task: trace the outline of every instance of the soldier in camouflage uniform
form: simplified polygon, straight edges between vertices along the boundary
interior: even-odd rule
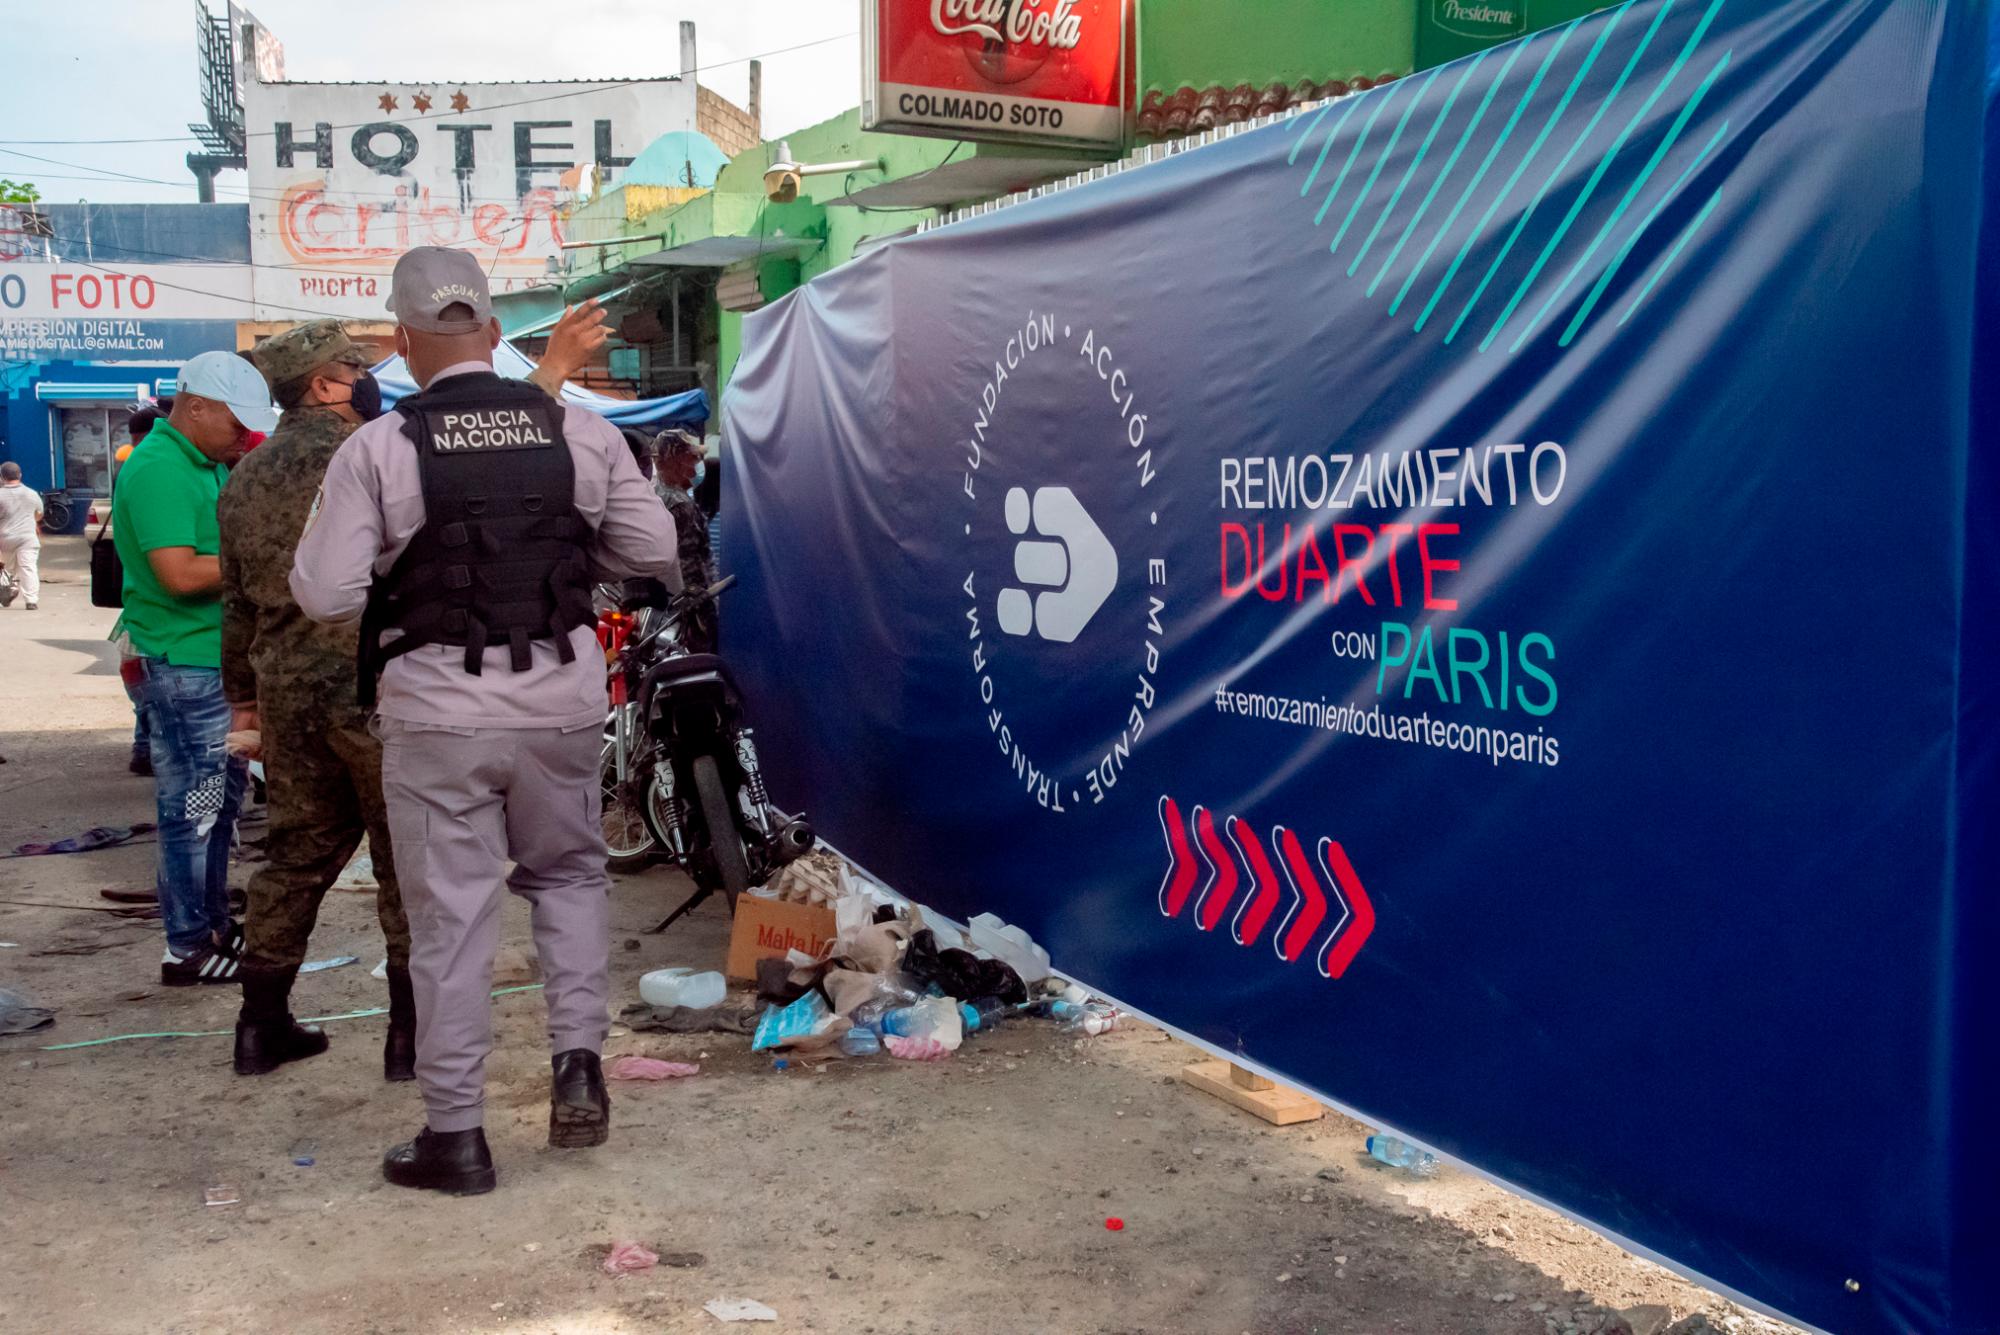
[[[409,969],[410,933],[398,888],[381,781],[381,747],[357,698],[357,627],[315,624],[297,606],[288,584],[296,550],[326,469],[339,447],[360,424],[382,414],[380,389],[366,369],[374,358],[331,319],[308,322],[264,342],[251,354],[284,412],[277,430],[233,471],[220,500],[220,556],[224,583],[223,686],[234,713],[232,731],[260,733],[268,793],[267,863],[250,880],[242,974],[245,998],[236,1033],[235,1070],[257,1075],[326,1050],[329,1041],[317,1027],[298,1024],[289,1012],[289,997],[323,898],[366,835],[378,886],[378,913],[386,942],[390,1003],[383,1072],[389,1081],[414,1080],[416,1012]],[[591,301],[564,313],[530,382],[554,396],[607,338],[602,311]]]
[[[673,517],[679,544],[679,558],[685,592],[692,596],[706,591],[716,580],[706,517],[691,495],[705,468],[702,442],[690,432],[671,428],[655,438],[655,489]],[[682,643],[691,653],[713,654],[717,647],[717,624],[715,603],[703,602],[682,620]]]
[[[220,501],[220,552],[224,584],[223,685],[240,730],[255,728],[261,735],[270,810],[267,861],[250,880],[243,969],[244,1003],[237,1029],[235,1070],[254,1075],[327,1049],[321,1030],[293,1021],[288,998],[324,896],[366,835],[378,885],[378,914],[386,942],[391,1007],[383,1070],[390,1081],[414,1078],[415,1014],[408,970],[410,934],[396,879],[381,785],[381,749],[356,698],[356,628],[314,624],[297,606],[287,585],[294,554],[323,475],[336,450],[362,421],[380,413],[380,394],[366,368],[374,357],[351,341],[337,320],[304,324],[263,343],[252,355],[284,413],[277,430],[233,472]]]

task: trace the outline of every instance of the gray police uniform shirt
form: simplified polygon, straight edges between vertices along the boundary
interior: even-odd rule
[[[388,571],[426,520],[417,450],[402,430],[403,416],[393,412],[358,429],[335,454],[299,544],[289,583],[298,604],[314,620],[339,624],[360,620],[373,578]],[[606,663],[591,625],[570,632],[575,661],[564,665],[552,640],[534,641],[530,669],[515,673],[505,644],[486,649],[480,676],[465,672],[462,647],[429,645],[390,660],[382,677],[377,710],[383,717],[410,724],[465,728],[571,728],[601,723],[608,709]],[[672,592],[681,590],[676,534],[670,515],[639,471],[621,432],[587,409],[566,405],[562,427],[574,462],[574,506],[594,532],[589,552],[601,580],[659,577]],[[481,361],[449,365],[433,381],[491,369]]]

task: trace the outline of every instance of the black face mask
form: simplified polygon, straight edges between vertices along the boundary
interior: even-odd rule
[[[351,384],[349,405],[363,423],[370,422],[382,416],[384,410],[380,383],[371,372],[364,372]]]

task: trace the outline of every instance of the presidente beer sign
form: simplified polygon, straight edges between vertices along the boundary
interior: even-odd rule
[[[1125,123],[1125,61],[1128,0],[873,0],[864,6],[864,128],[966,139],[1118,148],[1122,143]]]

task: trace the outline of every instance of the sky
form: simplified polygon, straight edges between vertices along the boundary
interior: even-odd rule
[[[852,0],[329,0],[257,0],[247,6],[283,43],[288,80],[423,83],[655,77],[679,73],[679,21],[696,22],[701,83],[740,106],[747,104],[748,57],[763,57],[764,135],[770,139],[831,117],[858,103],[860,81],[859,12]],[[185,126],[201,119],[194,40],[196,0],[6,0],[7,39],[0,63],[0,178],[33,182],[50,202],[193,202],[197,195],[184,156],[196,146]],[[229,171],[218,178],[218,199],[245,198],[246,175]],[[115,139],[164,139],[168,142],[108,143]]]

